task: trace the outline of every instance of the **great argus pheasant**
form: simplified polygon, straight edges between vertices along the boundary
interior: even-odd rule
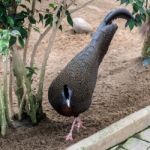
[[[75,118],[69,133],[66,137],[66,140],[73,140],[72,133],[75,127],[76,128],[84,128],[84,127],[81,120],[80,121],[79,115],[87,110],[90,106],[92,100],[92,96],[95,86],[97,78],[98,69],[104,57],[108,50],[108,48],[115,33],[118,27],[117,24],[113,23],[113,20],[118,18],[122,18],[127,20],[128,21],[133,18],[129,11],[123,8],[119,8],[111,11],[107,15],[94,34],[90,43],[79,53],[72,59],[60,73],[53,81],[50,86],[48,92],[48,97],[49,101],[54,109],[60,114],[67,117],[74,116]]]

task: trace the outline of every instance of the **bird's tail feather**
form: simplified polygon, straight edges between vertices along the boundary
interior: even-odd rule
[[[119,8],[114,10],[113,10],[110,12],[108,14],[104,19],[104,22],[107,24],[109,24],[114,20],[118,18],[122,18],[127,20],[134,19],[134,17],[132,15],[127,9],[123,8]]]

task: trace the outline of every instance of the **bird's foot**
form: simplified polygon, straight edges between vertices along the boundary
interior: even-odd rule
[[[86,129],[85,125],[84,127],[83,124],[83,123],[80,118],[76,117],[73,122],[71,127],[70,131],[65,138],[66,141],[72,141],[73,139],[72,134],[75,127],[76,127],[78,132],[79,132],[80,127],[81,128]]]
[[[65,138],[66,141],[73,141],[72,133],[70,131]]]
[[[74,128],[76,124],[77,119],[75,118],[72,124],[70,131],[66,137],[65,138],[66,141],[72,141],[73,139],[72,135]]]
[[[76,126],[78,133],[80,128],[86,129],[86,128],[83,124],[83,123],[80,118],[77,118],[76,122],[77,120],[77,122],[75,126]]]

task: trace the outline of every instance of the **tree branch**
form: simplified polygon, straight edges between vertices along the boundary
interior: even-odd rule
[[[37,49],[39,45],[45,36],[51,29],[50,25],[49,27],[47,27],[43,33],[42,33],[37,41],[34,46],[31,56],[30,66],[32,67],[34,63],[34,60]]]
[[[25,99],[27,92],[25,84],[23,85],[24,91],[24,95],[23,93],[22,99],[19,106],[18,119],[21,120],[22,118],[22,112]]]
[[[5,111],[6,119],[8,124],[10,124],[11,120],[10,122],[9,110],[8,105],[9,105],[8,100],[8,87],[7,78],[8,64],[8,57],[7,56],[3,59],[5,59],[3,63],[5,64],[3,64],[4,66],[4,72],[3,83],[4,81],[3,85],[4,83],[3,87],[4,97]]]
[[[10,114],[11,118],[12,118],[14,114],[13,106],[13,102],[12,89],[13,75],[13,67],[12,62],[13,64],[12,60],[12,56],[10,56],[10,61],[9,68],[10,66],[9,70],[10,68],[9,82],[9,96],[10,108],[10,112],[11,116]]]
[[[83,8],[94,1],[95,0],[90,0],[88,1],[82,5],[74,9],[68,11],[71,13],[73,13]]]
[[[32,25],[33,24],[29,23],[28,28],[28,35],[25,46],[23,55],[23,59],[24,65],[26,63],[26,59],[27,51],[29,43],[30,36],[31,34]],[[35,10],[36,0],[33,0],[32,3],[31,16],[32,18],[34,16]]]
[[[145,5],[146,9],[148,6],[148,0],[146,0]]]
[[[38,92],[37,95],[38,93],[37,97],[39,98],[39,103],[43,102],[42,101],[43,89],[43,85],[45,74],[45,70],[48,58],[49,58],[49,55],[51,51],[56,35],[56,34],[61,23],[63,18],[64,18],[65,12],[63,9],[62,14],[58,20],[57,15],[57,14],[61,6],[61,3],[57,8],[53,17],[54,18],[53,21],[53,27],[52,32],[50,36],[47,49],[45,51],[44,57],[41,69],[40,77],[39,82]],[[57,21],[57,25],[56,23]]]
[[[38,47],[41,42],[45,36],[51,29],[51,27],[48,27],[40,36],[39,38],[34,46],[31,56],[30,66],[33,66],[34,62],[35,55]],[[87,2],[81,6],[75,9],[69,11],[72,11],[69,13],[73,13],[79,10],[80,9],[81,9],[90,3],[94,1],[95,0],[91,0]],[[73,3],[74,5],[74,1],[71,1],[70,4],[69,3],[67,7],[69,8]]]

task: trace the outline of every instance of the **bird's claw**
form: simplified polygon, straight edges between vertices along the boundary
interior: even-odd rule
[[[80,128],[87,129],[85,128],[87,127],[83,126],[83,122],[79,119],[81,118],[75,118],[75,120],[74,120],[71,128],[69,133],[68,134],[65,138],[66,141],[73,141],[72,133],[74,128],[75,126],[76,128],[78,133]]]
[[[80,129],[81,128],[86,129],[86,127],[79,123],[77,123],[76,126],[78,133]]]
[[[79,118],[75,126],[75,128],[76,126],[78,133],[80,128],[86,129],[86,128],[83,124],[83,123]]]
[[[66,141],[73,141],[72,133],[69,133],[65,138]]]

